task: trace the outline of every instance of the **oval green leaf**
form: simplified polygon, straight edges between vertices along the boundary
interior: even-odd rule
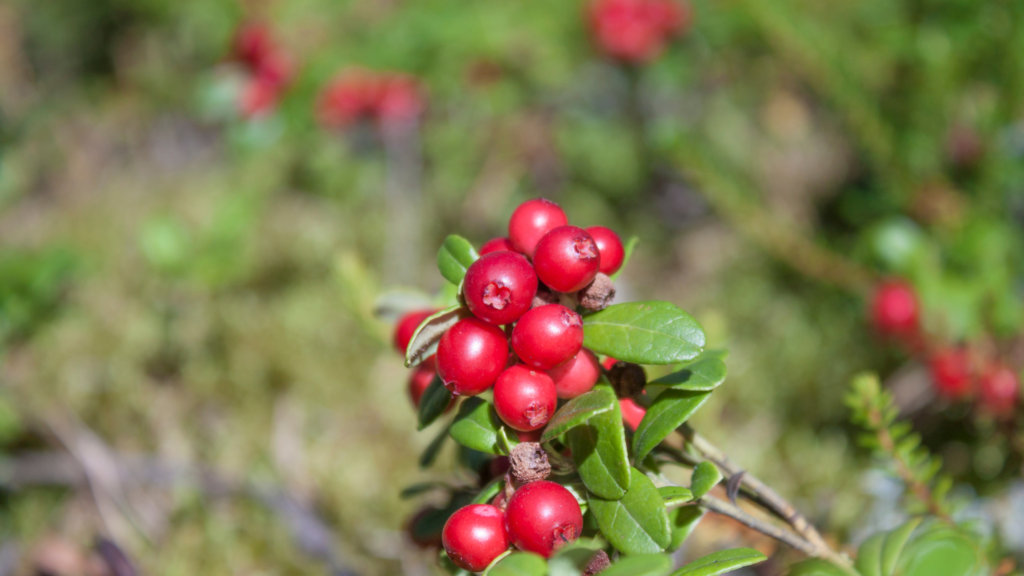
[[[672,574],[671,576],[716,576],[747,566],[759,563],[767,559],[765,555],[755,550],[748,548],[738,548],[718,552],[708,555],[686,565]]]
[[[586,488],[599,497],[609,500],[615,500],[623,497],[630,486],[631,476],[621,412],[616,400],[611,410],[592,417],[588,423],[570,429],[566,437],[577,470]]]
[[[703,461],[697,465],[694,469],[691,480],[691,489],[695,500],[701,498],[719,483],[723,477],[721,473],[715,465],[708,461]]]
[[[665,502],[666,506],[671,506],[686,503],[693,500],[693,494],[690,489],[680,486],[668,486],[666,487],[659,487],[658,490]]]
[[[679,390],[696,391],[709,391],[713,390],[723,383],[727,375],[725,363],[720,358],[705,358],[697,361],[678,371],[660,378],[648,383],[649,387],[667,388]],[[649,395],[652,390],[648,390]]]
[[[445,426],[431,442],[423,452],[420,457],[418,463],[421,468],[428,468],[433,464],[437,457],[446,440],[449,436],[449,428]]]
[[[790,571],[786,574],[789,576],[848,576],[850,575],[827,561],[816,559],[806,560],[790,566]]]
[[[418,430],[422,430],[438,419],[446,410],[452,401],[452,395],[445,387],[439,376],[435,374],[431,382],[423,393],[418,410]]]
[[[547,573],[547,563],[544,558],[535,554],[523,552],[512,552],[492,565],[485,573],[488,576],[545,576]]]
[[[461,405],[458,413],[449,430],[449,435],[458,443],[468,448],[489,454],[502,455],[498,433],[502,424],[496,412],[491,404],[478,397],[471,397],[464,401]]]
[[[617,404],[617,400],[613,392],[605,387],[599,387],[570,400],[557,411],[545,427],[541,442],[548,442],[560,436],[569,430],[586,422],[592,417],[612,410]]]
[[[631,236],[626,242],[624,246],[624,257],[619,269],[609,277],[613,280],[618,278],[625,268],[636,248],[639,242],[639,238],[636,236]]]
[[[881,576],[881,551],[886,535],[885,533],[876,533],[863,542],[858,551],[856,567],[862,576]]]
[[[699,355],[705,344],[705,335],[702,328],[690,315],[668,302],[651,301],[613,305],[601,311],[588,316],[584,319],[584,346],[597,353],[614,357],[620,360],[640,364],[669,364],[689,360]]]
[[[671,510],[669,513],[670,518],[671,540],[667,550],[670,551],[675,551],[682,545],[692,532],[703,517],[706,511],[698,506],[686,506]]]
[[[651,404],[634,434],[633,439],[633,451],[636,461],[640,461],[669,435],[685,422],[705,404],[712,392],[699,392],[684,390],[678,390],[670,388],[659,394]]]
[[[940,574],[944,576],[980,576],[991,573],[986,569],[984,556],[975,543],[966,535],[958,530],[941,525],[937,525],[907,543],[899,559],[894,573],[903,576],[934,576]]]
[[[442,276],[454,285],[460,284],[465,275],[468,268],[474,261],[478,259],[479,255],[468,240],[458,235],[449,235],[442,244],[437,256],[437,263]]]
[[[880,568],[882,576],[893,576],[897,562],[906,544],[914,530],[921,524],[922,520],[920,517],[909,521],[897,528],[891,531],[886,537],[882,550],[880,558]]]
[[[504,476],[501,476],[489,482],[473,499],[472,504],[488,504],[504,487]]]
[[[579,576],[596,552],[605,546],[604,542],[596,539],[580,538],[575,542],[558,550],[548,561],[548,576]]]
[[[410,341],[406,350],[406,367],[411,367],[417,365],[425,359],[436,352],[437,346],[444,332],[460,320],[471,315],[466,307],[456,306],[441,311],[427,318],[417,329]]]
[[[665,576],[672,570],[673,564],[672,557],[665,554],[640,554],[625,557],[619,560],[601,572],[601,576]]]
[[[668,515],[663,499],[650,479],[636,468],[630,468],[631,476],[629,489],[620,500],[605,500],[592,493],[589,499],[590,509],[594,516],[602,533],[615,548],[625,554],[650,554],[662,552],[670,543],[671,537]]]

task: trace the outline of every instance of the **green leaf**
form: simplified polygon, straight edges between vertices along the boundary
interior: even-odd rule
[[[668,389],[656,397],[647,410],[633,436],[633,452],[636,461],[640,461],[669,435],[685,422],[704,405],[710,396],[711,392],[699,392],[684,390]]]
[[[428,468],[434,463],[445,441],[449,436],[449,427],[444,427],[431,442],[420,456],[419,463],[420,468]]]
[[[705,510],[697,506],[685,506],[674,509],[669,512],[671,533],[671,541],[667,549],[673,551],[677,550],[689,536],[703,517]]]
[[[510,436],[506,427],[503,425],[498,430],[498,437],[499,447],[503,455],[507,455],[510,454],[512,448],[516,446],[519,442],[517,437],[514,435]]]
[[[767,559],[765,555],[755,550],[748,548],[739,548],[718,552],[708,555],[686,565],[672,574],[671,576],[717,576],[747,566],[762,562]]]
[[[857,570],[864,576],[881,576],[881,551],[886,535],[885,533],[876,533],[863,542],[858,551],[858,555],[856,565]]]
[[[412,484],[401,490],[400,495],[400,499],[408,499],[430,491],[449,489],[448,485],[441,482],[419,482],[421,483]]]
[[[622,273],[630,259],[635,249],[639,242],[639,238],[636,236],[631,236],[626,242],[624,246],[624,257],[619,269],[609,277],[614,281]]]
[[[907,543],[899,559],[894,573],[903,576],[934,576],[940,574],[944,576],[981,576],[989,574],[982,554],[975,543],[966,535],[958,530],[941,525],[937,525]]]
[[[492,565],[485,573],[488,576],[545,576],[547,573],[547,563],[544,558],[535,554],[523,552],[512,552]]]
[[[558,550],[548,561],[548,576],[579,576],[596,552],[605,546],[604,542],[598,539],[580,538],[575,542]]]
[[[496,412],[491,404],[478,397],[472,397],[465,400],[461,405],[458,413],[449,430],[449,435],[458,443],[468,448],[490,454],[498,455],[502,454],[497,433],[502,424]]]
[[[621,499],[615,500],[602,499],[593,493],[589,498],[590,509],[594,516],[602,533],[615,548],[625,554],[645,554],[662,552],[671,541],[668,515],[661,495],[648,477],[635,468],[630,468],[631,476],[629,489]]]
[[[490,482],[473,498],[472,503],[475,504],[488,504],[504,487],[504,476],[500,476]]]
[[[599,387],[570,400],[557,411],[545,427],[541,442],[548,442],[560,436],[569,430],[584,423],[592,417],[612,410],[617,403],[617,399],[612,391],[606,387]]]
[[[669,388],[678,390],[697,391],[712,391],[726,380],[727,372],[724,362],[718,358],[705,358],[697,361],[676,372],[657,379],[648,383],[648,387]],[[649,389],[647,393],[651,394],[653,390]]]
[[[436,373],[431,382],[423,393],[418,410],[418,430],[422,430],[434,422],[445,412],[452,401],[452,394],[445,387],[440,377]]]
[[[436,352],[437,345],[445,331],[462,319],[471,315],[466,307],[456,306],[438,312],[425,320],[417,329],[409,343],[406,352],[406,367],[416,366],[425,359]]]
[[[791,566],[787,576],[849,576],[849,574],[832,564],[826,561],[818,559],[812,559],[806,561],[800,562]]]
[[[693,494],[691,490],[687,488],[679,486],[669,486],[665,487],[659,487],[658,490],[665,502],[666,506],[670,506],[689,502],[693,500]]]
[[[611,410],[592,417],[588,423],[571,429],[566,436],[578,472],[587,489],[599,497],[609,500],[620,499],[630,487],[631,479],[625,436],[619,404],[615,401]]]
[[[689,360],[699,355],[705,344],[705,335],[700,325],[689,315],[669,302],[650,301],[614,305],[586,317],[584,321],[584,346],[599,354],[612,356],[619,360],[640,364],[669,364]]]
[[[665,554],[639,554],[622,558],[600,573],[603,576],[665,576],[672,570],[673,564],[672,557]]]
[[[893,530],[887,535],[881,552],[880,561],[881,574],[884,576],[892,576],[896,568],[896,565],[903,550],[912,533],[922,522],[922,518],[916,518],[909,521],[897,528]]]
[[[691,481],[691,488],[695,500],[700,499],[719,483],[723,477],[721,473],[715,465],[708,461],[703,461],[697,465],[694,469]]]
[[[465,275],[468,268],[474,261],[478,259],[479,255],[468,240],[458,235],[448,235],[438,252],[437,263],[442,276],[454,285],[460,284]]]

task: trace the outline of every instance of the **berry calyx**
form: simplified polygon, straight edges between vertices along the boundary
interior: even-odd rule
[[[482,245],[479,254],[482,256],[490,253],[504,251],[516,251],[508,238],[504,237],[500,237],[489,240]]]
[[[553,229],[567,224],[568,220],[564,212],[555,202],[541,198],[537,198],[523,203],[514,211],[509,221],[508,238],[515,250],[532,258],[537,244],[544,235]]]
[[[417,329],[428,317],[436,313],[436,310],[418,310],[407,314],[401,317],[395,328],[393,338],[393,343],[397,351],[401,354],[405,354],[409,344]]]
[[[566,293],[575,292],[584,288],[593,281],[600,268],[600,254],[594,239],[584,229],[573,226],[561,226],[548,232],[537,243],[533,258],[534,267],[540,281],[555,291]]]
[[[442,532],[442,544],[450,559],[458,566],[472,572],[481,572],[496,558],[509,548],[509,541],[505,527],[505,514],[494,506],[483,504],[472,504],[458,510],[446,522]]]
[[[573,358],[582,348],[583,337],[582,320],[577,313],[559,304],[548,304],[530,310],[520,318],[513,329],[511,339],[512,348],[521,361],[529,366],[543,370],[549,370]]]
[[[435,356],[432,355],[414,368],[408,383],[408,392],[411,400],[414,407],[418,407],[423,394],[431,383],[436,373],[436,365]]]
[[[623,398],[619,400],[623,421],[631,430],[635,430],[640,424],[647,411],[633,400],[629,398]]]
[[[966,349],[956,348],[940,350],[929,360],[929,367],[934,384],[939,395],[952,400],[962,399],[970,395],[972,391],[972,375],[971,357]]]
[[[438,372],[446,388],[456,395],[473,396],[481,393],[491,387],[504,369],[508,361],[508,343],[504,331],[498,327],[484,322],[476,318],[465,318],[447,330],[440,340],[436,354]]]
[[[499,325],[510,324],[516,321],[531,307],[533,298],[537,290],[538,280],[534,269],[523,255],[513,252],[503,251],[484,255],[470,265],[464,278],[463,291],[467,306],[475,316],[489,323]]]
[[[510,541],[520,550],[534,553],[547,558],[560,548],[574,542],[579,536],[583,527],[583,520],[580,508],[574,496],[561,485],[548,481],[536,481],[525,485],[518,489],[507,502],[505,512],[506,527]]]
[[[1020,391],[1020,383],[1017,375],[1010,369],[1004,366],[997,366],[985,372],[981,377],[979,383],[979,400],[981,408],[990,414],[1003,419],[1014,414]]]
[[[872,304],[872,319],[877,330],[884,335],[902,337],[912,336],[917,330],[919,319],[919,303],[915,292],[912,287],[901,281],[889,281],[879,286],[875,292]]]
[[[620,269],[623,263],[625,256],[624,248],[620,237],[613,231],[607,228],[599,226],[594,226],[584,229],[590,234],[597,246],[600,257],[600,263],[599,272],[608,275],[612,275]]]
[[[565,399],[571,399],[591,390],[597,382],[601,373],[601,368],[595,354],[586,348],[582,348],[576,356],[563,364],[549,370],[548,374],[553,381],[558,398]]]
[[[496,381],[494,389],[494,407],[500,418],[513,429],[520,431],[530,431],[543,428],[554,414],[557,404],[557,398],[555,386],[551,378],[544,372],[521,365],[514,365],[503,371]]]

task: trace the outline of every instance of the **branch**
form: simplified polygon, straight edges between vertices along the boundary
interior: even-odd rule
[[[726,501],[709,496],[703,496],[696,504],[718,514],[731,518],[750,528],[786,544],[795,549],[800,551],[809,556],[818,556],[818,551],[816,547],[796,534],[790,531],[757,518],[749,514],[738,507]]]

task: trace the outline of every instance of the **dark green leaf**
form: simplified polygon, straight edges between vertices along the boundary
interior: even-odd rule
[[[584,323],[584,345],[597,353],[614,357],[618,360],[640,364],[670,364],[691,359],[697,356],[705,346],[705,336],[702,328],[692,317],[671,303],[652,301],[613,305],[601,311],[586,317]]]
[[[818,559],[812,559],[792,565],[787,576],[851,576],[839,568],[826,561]]]
[[[558,550],[548,561],[548,576],[579,576],[594,555],[596,551],[604,548],[605,543],[600,540],[581,538],[575,542]]]
[[[700,499],[719,483],[723,477],[721,473],[713,463],[705,461],[698,464],[694,469],[691,481],[691,488],[695,500]]]
[[[671,571],[673,564],[672,557],[665,554],[640,554],[621,558],[599,574],[603,576],[665,576]]]
[[[692,391],[711,391],[718,387],[726,378],[727,374],[726,367],[723,361],[717,358],[708,358],[699,360],[678,371],[648,383],[648,387],[667,388]],[[653,393],[649,388],[648,393]]]
[[[886,533],[876,533],[863,542],[858,551],[856,566],[857,570],[864,576],[881,576],[881,551],[886,537]]]
[[[473,498],[472,503],[475,504],[488,504],[504,487],[504,475],[491,481]]]
[[[614,401],[612,410],[593,416],[587,424],[570,429],[566,438],[579,474],[586,488],[599,497],[609,500],[615,500],[622,497],[630,487],[631,477],[622,418],[618,402]]]
[[[439,376],[435,374],[430,384],[424,392],[422,396],[418,410],[418,430],[422,430],[431,424],[446,411],[452,400],[452,395],[445,387]]]
[[[507,429],[504,425],[498,429],[498,437],[499,447],[501,450],[502,454],[506,455],[510,454],[512,448],[516,446],[519,442],[517,437],[513,434],[511,436]]]
[[[678,549],[689,536],[703,517],[705,511],[701,508],[697,506],[686,506],[674,509],[669,512],[671,533],[671,541],[668,547],[668,551],[674,551]]]
[[[545,576],[547,573],[547,562],[540,556],[531,553],[519,552],[512,552],[492,565],[485,573],[488,576]]]
[[[767,559],[765,555],[755,550],[748,548],[738,548],[718,552],[708,555],[686,565],[672,574],[672,576],[715,576],[735,570],[739,568],[759,563]]]
[[[463,318],[470,316],[469,310],[464,307],[456,306],[439,312],[427,318],[417,329],[410,341],[406,351],[406,367],[416,366],[425,359],[436,352],[437,345],[445,331]]]
[[[639,242],[639,238],[636,236],[631,236],[626,242],[624,246],[624,257],[619,269],[609,277],[614,281],[622,273],[630,259],[635,249]]]
[[[548,442],[560,436],[572,428],[581,425],[592,417],[605,412],[611,411],[617,403],[617,399],[612,391],[605,387],[600,387],[570,400],[557,411],[545,427],[541,442]]]
[[[502,424],[492,405],[478,397],[472,397],[465,400],[461,405],[458,413],[449,430],[449,435],[458,443],[468,448],[489,454],[500,455],[501,451],[498,438],[498,432]]]
[[[455,285],[460,284],[468,268],[479,256],[469,241],[457,235],[448,235],[438,252],[437,263],[442,276]]]
[[[693,494],[691,490],[687,488],[679,486],[669,486],[665,487],[659,487],[658,490],[665,502],[666,506],[670,506],[689,502],[693,500]]]
[[[431,442],[420,456],[419,465],[422,468],[428,468],[433,464],[445,442],[449,435],[449,427],[444,427]]]
[[[917,518],[909,521],[897,528],[891,531],[886,537],[880,558],[881,575],[885,576],[892,576],[895,570],[897,563],[905,545],[913,532],[922,522],[922,518]]]
[[[651,480],[637,469],[631,468],[630,488],[620,500],[604,500],[593,494],[589,497],[590,509],[596,519],[601,532],[616,549],[625,554],[645,554],[662,552],[671,541],[669,522],[666,508],[661,496]]]
[[[421,482],[405,487],[400,493],[400,499],[408,499],[433,490],[442,490],[451,488],[448,485],[441,482]]]
[[[647,410],[633,437],[633,452],[636,460],[640,461],[663,440],[691,417],[707,400],[712,392],[698,392],[683,390],[669,389],[658,395]]]

